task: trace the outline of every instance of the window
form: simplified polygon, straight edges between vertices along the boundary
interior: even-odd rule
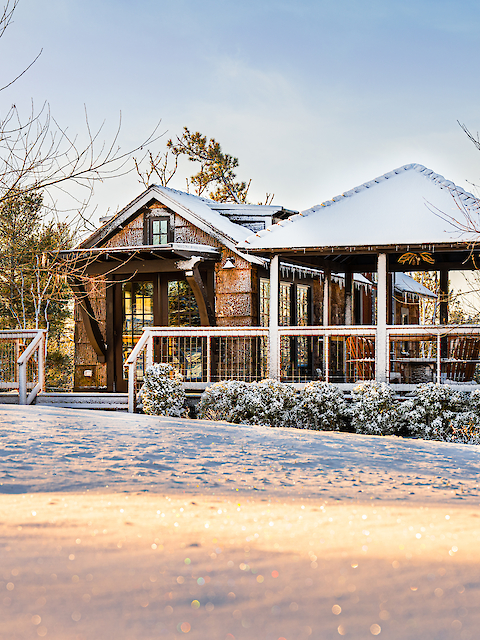
[[[310,295],[310,287],[303,285],[296,285],[296,322],[297,326],[306,326],[309,324],[310,310],[310,305],[309,301]]]
[[[150,219],[150,225],[149,244],[156,245],[164,245],[169,243],[169,217],[155,217]]]
[[[153,281],[143,281],[141,282],[127,282],[122,284],[123,312],[123,331],[122,342],[123,362],[125,363],[128,357],[141,336],[143,332],[143,328],[147,326],[153,326],[154,322],[153,313]],[[137,361],[137,373],[139,380],[143,379],[144,367],[144,353]],[[124,379],[128,379],[128,373],[124,366],[123,372]]]
[[[260,327],[269,327],[269,314],[270,302],[270,284],[269,280],[264,279],[260,279],[260,294],[259,313]]]
[[[197,303],[193,292],[189,284],[186,281],[178,280],[168,282],[168,326],[189,327],[200,326],[200,316]]]
[[[291,293],[292,285],[289,283],[284,283],[280,283],[279,300],[279,326],[291,326]]]

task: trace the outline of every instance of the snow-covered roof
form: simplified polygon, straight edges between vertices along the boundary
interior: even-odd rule
[[[437,298],[437,295],[423,285],[412,278],[405,273],[399,272],[395,272],[395,290],[402,293],[412,293],[424,297]]]
[[[395,280],[394,282],[395,290],[400,293],[412,293],[424,297],[437,298],[437,295],[420,283],[419,283],[410,276],[405,273],[400,272],[396,272],[394,276]],[[352,275],[355,283],[371,287],[376,287],[377,285],[362,274],[356,273]],[[338,273],[334,275],[332,273],[332,280],[342,283],[345,278],[345,273]]]
[[[458,243],[467,239],[454,225],[450,219],[464,220],[462,209],[472,216],[480,214],[480,203],[475,197],[450,181],[419,164],[408,164],[296,215],[292,216],[250,236],[239,244],[242,249],[254,251],[266,251],[288,249],[341,248],[430,245]]]
[[[250,262],[263,264],[263,260],[255,256],[241,253],[238,246],[243,241],[251,234],[251,230],[233,222],[221,212],[225,209],[231,209],[231,205],[225,205],[221,208],[218,202],[181,191],[158,185],[152,185],[144,192],[118,213],[107,220],[104,224],[81,243],[80,247],[87,248],[99,245],[113,233],[121,225],[129,220],[143,207],[154,199],[164,204],[197,227],[218,240],[227,247]],[[262,212],[268,211],[274,213],[283,207],[272,206],[268,207],[258,206]],[[235,205],[235,209],[240,211],[243,206],[248,213],[257,205]]]
[[[222,215],[217,210],[219,203],[206,198],[166,187],[155,185],[155,190],[164,194],[171,201],[173,209],[175,202],[181,205],[187,210],[200,219],[206,222],[233,240],[239,242],[247,237],[251,232],[246,228],[232,222],[226,217]]]

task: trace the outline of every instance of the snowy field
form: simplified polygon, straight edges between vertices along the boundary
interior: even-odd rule
[[[43,637],[58,640],[138,640],[186,638],[212,640],[327,640],[344,636],[360,640],[377,636],[388,639],[475,640],[480,626],[480,511],[479,507],[480,449],[472,446],[337,433],[279,429],[102,412],[0,405],[0,640],[13,640]]]

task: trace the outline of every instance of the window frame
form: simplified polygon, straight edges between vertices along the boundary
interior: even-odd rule
[[[162,246],[166,244],[170,244],[172,240],[170,217],[169,215],[152,215],[148,217],[148,223],[146,226],[146,244],[150,245],[154,245],[153,238],[154,234],[153,229],[154,222],[165,221],[167,222],[166,243],[155,244],[155,246]]]

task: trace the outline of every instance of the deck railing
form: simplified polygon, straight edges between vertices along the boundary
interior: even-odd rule
[[[276,335],[278,360],[276,377],[280,380],[295,384],[316,380],[323,380],[347,387],[364,380],[386,379],[406,389],[415,384],[431,381],[443,383],[472,383],[480,360],[480,325],[392,325],[387,327],[387,369],[382,378],[376,366],[377,330],[376,326],[349,326],[279,327]],[[269,364],[269,329],[265,327],[206,327],[192,328],[148,327],[127,359],[129,387],[129,412],[135,409],[138,389],[142,381],[145,369],[154,362],[170,363],[183,374],[186,385],[191,389],[203,389],[212,382],[227,379],[250,381],[263,379],[272,373]]]
[[[39,392],[44,390],[45,382],[45,368],[46,330],[40,329],[36,330],[0,330],[0,389],[12,391],[18,389],[19,395],[19,405],[31,404]]]
[[[145,369],[155,362],[171,363],[183,375],[186,383],[192,388],[204,389],[207,384],[224,379],[251,381],[264,379],[268,374],[268,328],[256,327],[199,327],[195,328],[163,327],[148,327],[144,332],[127,359],[125,364],[128,368],[129,411],[133,412],[136,405],[138,387],[142,380]]]

